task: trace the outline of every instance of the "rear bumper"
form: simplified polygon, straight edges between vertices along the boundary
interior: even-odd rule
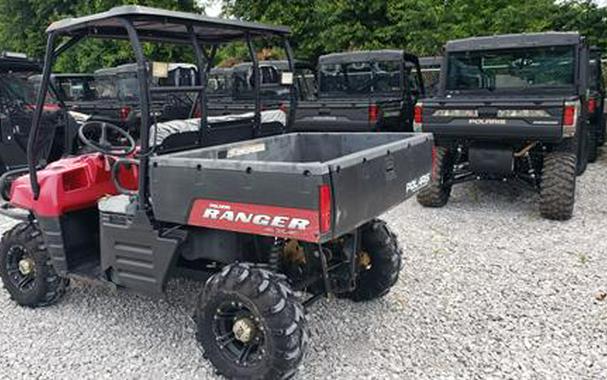
[[[559,142],[563,140],[562,127],[550,125],[544,126],[539,125],[525,126],[514,126],[510,125],[506,126],[472,125],[451,125],[429,124],[423,124],[422,128],[423,132],[433,133],[437,139],[456,139],[477,140],[500,141],[516,141],[537,140],[545,142]]]

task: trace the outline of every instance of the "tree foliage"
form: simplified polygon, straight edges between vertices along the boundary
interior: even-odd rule
[[[45,30],[51,22],[68,17],[76,17],[104,11],[119,5],[130,4],[136,4],[176,10],[200,12],[193,0],[42,0],[0,0],[0,45],[2,49],[23,52],[34,57],[42,57],[45,50]],[[61,57],[56,66],[57,71],[67,71],[86,72],[102,67],[113,66],[133,60],[131,50],[126,43],[118,43],[111,41],[88,40],[81,43],[77,47]],[[170,60],[181,53],[181,49],[146,45],[146,53],[158,59]]]
[[[591,0],[332,0],[224,0],[224,13],[242,19],[290,26],[293,33],[292,43],[298,57],[313,60],[325,53],[357,49],[403,48],[419,55],[440,54],[443,44],[450,39],[482,35],[553,30],[577,30],[588,37],[591,43],[607,49],[607,10],[599,7]],[[54,20],[100,12],[121,4],[136,4],[195,12],[202,12],[197,0],[0,0],[0,48],[23,52],[36,57],[42,57],[45,46],[44,30]],[[91,71],[102,66],[112,66],[134,60],[126,43],[89,40],[61,57],[55,69],[66,71]],[[146,45],[146,52],[150,58],[161,60],[189,60],[192,52],[180,48]],[[228,61],[246,57],[248,53],[245,44],[237,44],[219,51],[219,60]],[[282,53],[278,50],[265,52],[272,58]],[[258,47],[268,46],[261,43]]]
[[[287,2],[279,0],[228,0],[223,8],[225,12],[238,18],[275,24],[283,24],[292,27],[294,44],[299,56],[313,59],[324,53],[354,49],[403,48],[420,55],[439,54],[445,42],[450,39],[484,35],[555,30],[578,30],[588,37],[591,43],[607,48],[607,11],[589,0],[576,1],[530,0],[376,0],[292,0]]]

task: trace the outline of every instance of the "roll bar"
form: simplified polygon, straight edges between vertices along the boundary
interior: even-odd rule
[[[149,83],[149,71],[142,45],[142,40],[150,40],[150,33],[147,29],[141,34],[135,22],[141,22],[141,18],[131,18],[127,12],[131,9],[148,12],[156,11],[160,14],[166,11],[135,7],[127,8],[118,8],[123,12],[112,16],[112,22],[118,25],[123,31],[124,36],[112,35],[112,38],[128,38],[136,60],[141,106],[141,144],[139,158],[138,208],[151,212],[149,201],[149,157],[153,152],[150,146],[150,101],[152,92],[166,92],[171,89],[151,89]],[[43,109],[49,87],[53,63],[59,55],[75,45],[87,36],[98,37],[96,28],[89,28],[82,32],[76,19],[70,27],[49,27],[42,77],[27,147],[28,168],[34,199],[38,199],[40,192],[36,169],[37,164],[34,150],[38,137]],[[208,132],[208,98],[206,92],[207,77],[217,50],[218,44],[223,42],[214,35],[210,51],[204,48],[200,32],[196,30],[197,25],[191,20],[194,16],[185,18],[182,13],[169,21],[185,26],[188,38],[182,33],[180,43],[189,43],[194,51],[201,86],[190,86],[186,90],[198,92],[197,101],[202,112],[198,138],[195,144],[200,145],[206,140]],[[287,57],[290,72],[295,72],[292,49],[288,41],[288,29],[273,28],[249,23],[237,25],[239,31],[245,39],[253,66],[255,81],[254,85],[255,97],[254,135],[259,136],[261,129],[261,109],[259,63],[253,43],[253,38],[260,36],[262,32],[282,38]],[[294,120],[297,99],[294,86],[290,87],[290,104],[286,131]],[[69,36],[68,40],[55,48],[58,36]],[[234,27],[219,20],[215,23],[218,29]],[[224,42],[232,42],[236,39],[229,29]],[[93,16],[82,17],[82,24],[90,23]],[[209,18],[195,16],[208,27]],[[175,37],[171,36],[167,41],[175,43]],[[159,37],[155,35],[152,41],[159,41]],[[246,31],[246,27],[250,28],[251,32]],[[79,34],[72,34],[78,29]],[[113,26],[112,32],[117,33]]]

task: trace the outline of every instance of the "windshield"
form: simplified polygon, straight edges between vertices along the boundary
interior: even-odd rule
[[[117,76],[100,76],[96,77],[96,86],[97,96],[101,99],[137,100],[138,100],[139,86],[136,75],[121,74]]]
[[[361,95],[362,94],[366,95],[374,93],[399,93],[402,91],[400,70],[401,65],[399,61],[377,61],[373,62],[357,62],[334,64],[324,64],[320,65],[320,93],[335,93]]]
[[[0,73],[0,96],[3,104],[14,103],[15,101],[30,105],[36,104],[38,86],[27,79],[32,73],[19,75],[12,73]],[[46,100],[47,104],[56,103],[56,99],[51,92],[48,92]]]
[[[74,78],[66,77],[62,78],[58,77],[55,80],[56,88],[61,98],[65,101],[90,101],[95,100],[96,96],[95,89],[95,85],[92,78],[82,77],[83,78],[73,77]]]
[[[210,73],[208,78],[207,93],[209,95],[225,95],[230,94],[232,87],[231,81],[232,76],[231,72],[226,72],[224,73]]]
[[[572,88],[575,82],[575,64],[574,47],[570,46],[562,47],[548,47],[502,50],[450,53],[448,59],[448,73],[446,91],[486,90],[508,90],[562,88]]]

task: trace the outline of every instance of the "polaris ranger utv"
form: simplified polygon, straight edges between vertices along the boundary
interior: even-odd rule
[[[574,206],[576,174],[584,171],[587,162],[589,127],[587,113],[587,89],[588,48],[579,33],[550,33],[507,35],[464,39],[448,42],[441,74],[441,84],[438,96],[418,104],[415,113],[416,131],[433,132],[436,140],[435,162],[431,184],[418,195],[418,202],[427,207],[441,207],[447,203],[453,185],[470,180],[485,179],[495,180],[520,179],[540,191],[540,212],[546,219],[565,220],[571,218]]]
[[[262,123],[259,70],[254,40],[280,39],[284,45],[292,74],[294,68],[287,28],[205,17],[201,15],[134,6],[123,6],[98,14],[55,22],[47,29],[48,39],[42,83],[28,145],[29,174],[10,181],[9,203],[28,211],[26,219],[4,234],[0,247],[0,279],[16,303],[31,307],[53,304],[65,293],[69,278],[91,278],[110,285],[153,295],[161,295],[169,278],[183,272],[210,273],[196,306],[197,337],[207,356],[221,374],[231,378],[284,378],[293,375],[303,356],[308,340],[304,306],[325,295],[334,294],[360,302],[384,296],[397,281],[402,261],[397,238],[377,216],[408,198],[430,181],[432,141],[431,134],[286,133],[271,123]],[[137,61],[137,80],[141,97],[140,148],[126,130],[108,123],[86,122],[78,132],[84,144],[98,151],[40,167],[34,151],[40,139],[42,108],[47,98],[53,62],[58,55],[87,37],[129,41]],[[215,119],[207,117],[206,77],[218,45],[244,39],[255,70],[256,108],[250,119]],[[142,43],[175,43],[193,47],[201,85],[171,88],[154,86]],[[197,92],[202,114],[196,130],[190,129],[191,119],[152,124],[152,93]],[[123,134],[123,146],[106,142],[108,131]],[[288,84],[294,76],[286,74],[281,82]]]
[[[209,116],[218,116],[247,113],[254,111],[255,103],[254,79],[252,63],[245,62],[228,69],[212,69],[210,75],[213,80],[214,88],[209,97]],[[290,91],[289,86],[281,85],[280,80],[283,72],[289,72],[289,66],[286,60],[259,61],[261,84],[262,109],[286,108],[289,103]],[[296,60],[295,64],[294,85],[298,101],[311,100],[314,96],[315,90],[314,69],[308,62]],[[229,75],[229,79],[225,77]]]
[[[319,58],[318,76],[318,99],[314,101],[305,101],[299,102],[296,115],[295,131],[342,131],[365,132],[381,131],[412,132],[413,112],[416,102],[425,96],[422,76],[418,58],[401,50],[378,50],[329,54]]]
[[[0,55],[0,174],[22,170],[27,167],[26,148],[36,101],[36,93],[35,86],[27,79],[33,74],[41,72],[41,64],[18,53],[5,52]],[[41,161],[48,162],[55,161],[64,155],[76,152],[78,145],[76,136],[78,125],[68,113],[64,104],[56,96],[53,90],[42,107],[40,144],[36,148],[36,154]]]
[[[131,63],[115,67],[99,69],[94,74],[96,85],[97,99],[93,102],[81,102],[77,111],[87,114],[92,115],[93,119],[105,121],[121,126],[136,135],[139,129],[139,124],[141,117],[140,97],[137,79],[137,64]],[[189,117],[194,103],[193,95],[185,92],[179,93],[164,92],[152,94],[152,110],[155,120],[164,121],[178,119],[185,119]],[[169,88],[176,87],[182,87],[186,88],[196,85],[196,70],[190,65],[179,63],[156,63],[156,67],[160,67],[164,70],[156,70],[156,75],[151,79],[156,85]]]

